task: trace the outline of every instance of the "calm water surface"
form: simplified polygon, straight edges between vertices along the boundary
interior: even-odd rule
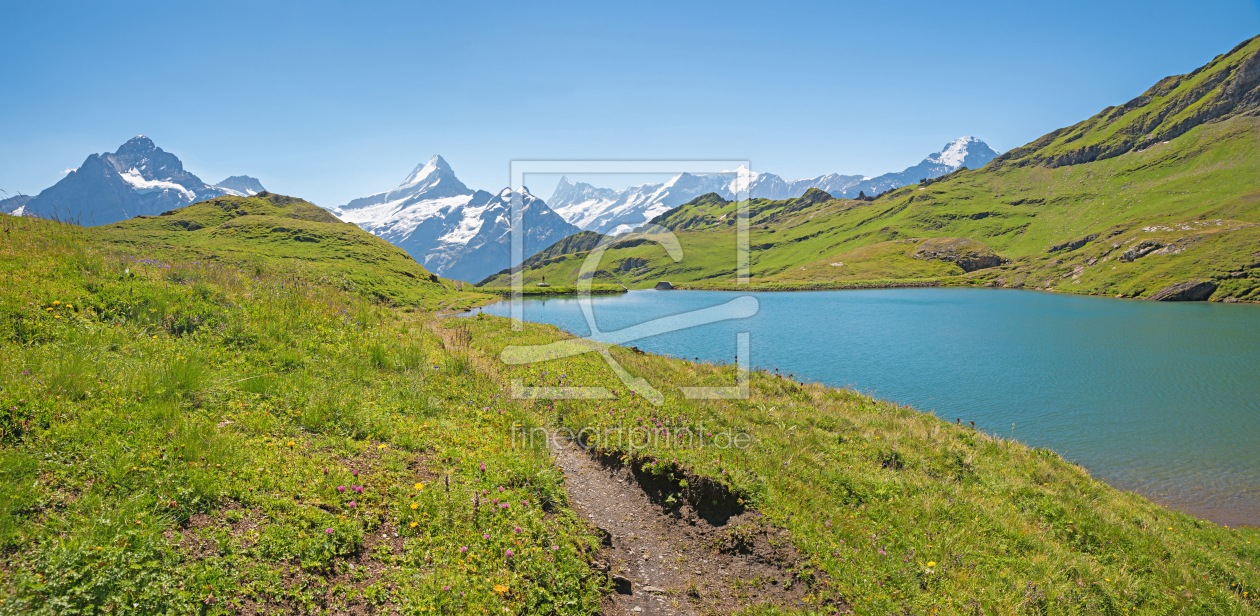
[[[605,332],[750,296],[759,303],[756,315],[648,337],[630,343],[650,352],[713,361],[734,361],[737,332],[750,332],[750,363],[796,374],[797,379],[849,387],[926,410],[948,420],[975,421],[978,427],[996,435],[1015,438],[1034,446],[1050,447],[1117,487],[1134,490],[1173,507],[1228,524],[1260,524],[1260,320],[1260,306],[1130,301],[1023,291],[976,289],[898,289],[890,290],[763,293],[644,291],[592,299],[597,326]],[[525,301],[525,320],[554,324],[577,335],[590,334],[576,299],[555,298]],[[487,314],[509,316],[508,302],[483,308]]]

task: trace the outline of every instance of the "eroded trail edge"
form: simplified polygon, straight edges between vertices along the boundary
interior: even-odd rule
[[[609,574],[617,591],[605,601],[604,612],[607,616],[651,614],[674,615],[726,613],[733,609],[760,604],[797,606],[808,592],[817,574],[797,567],[798,555],[784,530],[772,526],[760,513],[744,509],[738,498],[716,482],[654,473],[645,461],[587,451],[569,441],[552,440],[552,450],[566,477],[565,484],[573,510],[603,532],[604,546],[592,566]]]

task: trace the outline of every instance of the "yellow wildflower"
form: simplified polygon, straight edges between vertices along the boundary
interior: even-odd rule
[[[54,306],[59,305],[60,305],[60,302],[56,300],[53,303]]]
[[[411,503],[410,507],[414,510],[418,508],[418,507],[417,503]]]
[[[509,590],[508,586],[500,584],[496,584],[493,589],[495,593],[503,594],[508,592]]]
[[[414,489],[418,491],[423,489],[424,485],[424,484],[419,482],[415,484]]]
[[[936,563],[933,561],[929,561],[927,564],[928,567],[932,567],[936,566]]]

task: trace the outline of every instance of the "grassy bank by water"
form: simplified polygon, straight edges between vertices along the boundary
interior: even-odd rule
[[[755,525],[779,528],[795,555],[783,580],[735,580],[751,614],[831,614],[844,607],[862,614],[1252,614],[1260,612],[1260,532],[1198,520],[1109,487],[1053,453],[994,438],[890,402],[755,372],[747,400],[686,400],[676,387],[730,385],[735,369],[612,349],[611,356],[665,394],[659,407],[626,390],[597,353],[513,368],[497,360],[504,346],[553,342],[567,337],[550,326],[527,324],[518,332],[500,318],[439,319],[415,306],[392,307],[324,279],[199,261],[173,247],[159,259],[122,251],[90,229],[1,217],[0,272],[6,281],[0,296],[0,555],[0,613],[338,613],[351,610],[414,614],[594,614],[613,585],[591,562],[599,559],[600,533],[573,513],[564,475],[541,442],[521,438],[535,427],[588,429],[604,457],[638,465],[666,510],[706,506],[706,498],[763,514]],[[616,396],[607,400],[515,401],[509,394],[513,378],[528,386],[605,386]],[[805,587],[797,605],[758,605],[753,596],[759,583]],[[667,600],[704,606],[706,597],[666,588]],[[728,529],[730,550],[752,531],[746,525]],[[721,446],[724,435],[748,442],[744,449]]]
[[[910,279],[908,280],[874,280],[777,282],[757,281],[741,285],[734,282],[714,282],[710,281],[680,283],[673,288],[681,290],[710,290],[758,292],[868,289],[907,288],[934,287],[947,285],[948,281],[933,279]]]
[[[574,296],[579,294],[581,290],[577,285],[568,285],[541,287],[531,285],[522,287],[521,296],[535,298],[547,296]],[[624,293],[628,290],[620,285],[597,284],[586,290],[592,295],[611,295]],[[511,297],[513,293],[511,287],[495,287],[491,288],[478,288],[478,292],[494,294],[498,297]]]

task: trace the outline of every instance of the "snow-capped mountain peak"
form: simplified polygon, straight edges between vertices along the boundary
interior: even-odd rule
[[[439,155],[434,155],[430,160],[422,165],[418,165],[398,188],[404,188],[423,183],[436,184],[444,177],[454,177],[454,172],[446,161]]]
[[[258,179],[248,176],[232,176],[214,185],[220,188],[230,191],[231,194],[238,196],[253,196],[266,190]]]
[[[355,200],[332,210],[336,215],[406,250],[429,270],[446,277],[475,281],[508,267],[511,236],[509,211],[515,194],[522,198],[526,256],[558,240],[580,230],[566,222],[523,186],[517,193],[507,187],[496,193],[468,189],[441,156],[434,156],[427,163],[417,166],[398,188]]]
[[[378,224],[390,220],[403,209],[410,209],[422,203],[434,204],[443,199],[441,206],[466,204],[474,192],[458,180],[451,168],[441,156],[435,155],[427,163],[417,166],[397,188],[354,200],[343,206],[333,209],[334,213],[345,220],[359,224],[372,233],[377,233],[364,224]],[[419,206],[426,212],[422,215],[427,218],[430,208]]]
[[[749,189],[752,184],[758,180],[760,174],[749,170],[746,166],[742,164],[730,173],[733,177],[730,190],[737,195],[742,192]]]
[[[964,166],[964,161],[973,149],[982,149],[989,150],[988,146],[978,139],[972,136],[964,136],[947,143],[941,152],[929,155],[925,160],[935,163],[957,168]]]
[[[114,153],[91,154],[78,169],[70,172],[53,186],[43,191],[28,203],[26,212],[74,217],[85,224],[107,224],[140,215],[152,215],[185,206],[197,201],[235,193],[228,189],[209,185],[185,169],[177,156],[161,149],[148,137],[140,135],[122,144]]]

